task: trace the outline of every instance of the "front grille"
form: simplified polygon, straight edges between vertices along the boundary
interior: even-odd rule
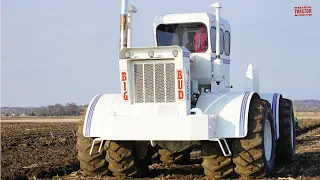
[[[135,103],[157,103],[174,102],[176,101],[175,92],[175,63],[146,63],[144,64],[134,64],[134,89]]]

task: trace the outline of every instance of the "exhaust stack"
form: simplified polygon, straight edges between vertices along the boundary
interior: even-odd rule
[[[127,42],[128,26],[128,0],[122,0],[122,4],[120,22],[120,50],[125,47],[127,47]]]
[[[132,29],[133,25],[132,27],[133,15],[135,13],[137,13],[138,9],[134,6],[133,5],[129,5],[128,12],[128,16],[127,23],[128,21],[127,25],[128,23],[127,40],[127,46],[128,48],[132,47]]]
[[[222,8],[221,4],[219,3],[215,3],[210,6],[215,9],[216,25],[216,59],[214,59],[213,66],[213,79],[219,86],[220,82],[224,80],[223,69],[223,63],[221,59],[220,58],[220,8]]]

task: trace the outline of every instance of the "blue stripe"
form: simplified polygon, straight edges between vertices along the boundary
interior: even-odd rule
[[[88,133],[87,137],[88,135],[89,137],[92,123],[92,118],[94,111],[96,105],[98,101],[102,95],[98,95],[95,99],[91,105],[90,109],[88,113],[87,121],[90,121],[90,125],[89,126],[86,124],[87,125],[87,129],[86,129]],[[92,115],[90,115],[90,111],[92,110]]]
[[[276,93],[275,92],[272,100],[272,107],[273,111],[274,123],[275,131],[277,131],[277,127],[276,123],[277,119],[277,114],[276,110],[277,108],[278,94]],[[277,136],[277,132],[276,135],[276,139],[278,138]]]
[[[249,96],[250,92],[245,93],[247,94],[246,102],[244,106],[245,107],[244,110],[244,114],[243,127],[242,133],[244,133],[241,135],[244,135],[245,125],[244,121],[246,118],[246,108],[249,98]]]
[[[98,101],[102,95],[98,95],[100,96],[97,96],[91,107],[92,111],[92,115],[91,116],[89,112],[89,114],[90,118],[89,116],[90,120],[90,125],[88,131],[88,135],[90,135],[91,128],[92,124],[92,118],[94,111],[95,108]]]
[[[242,102],[240,108],[240,119],[239,124],[240,122],[239,127],[239,136],[243,135],[241,133],[240,135],[240,130],[242,129],[240,129],[242,125],[241,121],[242,123],[242,107],[244,102],[244,98],[246,94],[246,92],[243,97]]]
[[[88,122],[91,118],[93,116],[90,115],[90,111],[92,111],[92,115],[94,110],[93,107],[96,101],[99,96],[100,95],[96,96],[91,105],[90,106],[90,110],[89,108],[86,124],[86,135],[87,135],[91,134],[89,133],[91,125],[91,121],[90,121],[90,125],[88,125]]]
[[[249,94],[252,92],[246,92],[243,97],[242,102],[240,108],[240,121],[239,128],[243,127],[242,128],[242,133],[241,135],[239,131],[239,134],[241,136],[243,136],[244,132],[245,125],[244,121],[246,117],[246,107],[248,102]],[[244,113],[243,111],[244,115],[244,120],[242,117],[242,108],[244,105]],[[244,103],[244,101],[246,98],[246,103]],[[247,99],[246,97],[247,95]],[[239,130],[240,132],[240,129]]]

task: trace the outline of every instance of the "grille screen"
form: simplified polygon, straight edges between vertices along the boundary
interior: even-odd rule
[[[149,64],[145,64],[134,64],[134,83],[135,89],[134,93],[135,99],[135,103],[156,103],[175,102],[175,63],[161,63]]]

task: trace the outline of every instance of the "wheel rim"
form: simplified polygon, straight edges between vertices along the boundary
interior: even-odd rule
[[[266,119],[264,125],[264,152],[266,160],[269,161],[271,157],[272,149],[272,135],[270,123],[268,119]]]
[[[294,121],[293,117],[291,117],[290,125],[291,131],[291,145],[293,150],[294,144],[294,130],[293,123],[294,125],[293,121]]]

